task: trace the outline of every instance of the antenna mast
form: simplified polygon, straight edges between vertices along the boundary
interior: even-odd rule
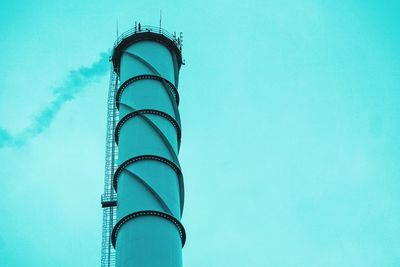
[[[117,41],[118,39],[119,34],[118,23],[118,18],[116,21],[116,29]]]
[[[160,16],[159,23],[159,27],[161,30],[162,20],[162,11],[160,8]]]

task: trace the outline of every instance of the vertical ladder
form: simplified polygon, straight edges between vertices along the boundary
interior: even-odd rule
[[[115,127],[118,122],[119,114],[115,104],[115,97],[118,86],[118,78],[111,63],[109,87],[107,105],[107,117],[106,140],[105,163],[104,193],[101,197],[101,201],[103,210],[103,226],[101,258],[101,267],[115,267],[115,250],[112,245],[111,238],[112,229],[116,222],[117,196],[112,183],[114,173],[117,167],[118,148],[115,143],[114,132]]]

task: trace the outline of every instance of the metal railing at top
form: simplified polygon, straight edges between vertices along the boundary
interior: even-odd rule
[[[173,34],[163,29],[163,28],[146,25],[140,27],[136,26],[128,31],[126,31],[120,35],[118,37],[114,44],[114,48],[120,44],[124,39],[136,33],[149,32],[160,34],[166,37],[175,43],[179,49],[180,50],[182,50],[182,34],[181,32],[178,36],[176,33]]]

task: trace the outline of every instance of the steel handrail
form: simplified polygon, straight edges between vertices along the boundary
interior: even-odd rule
[[[157,33],[162,35],[166,37],[176,44],[180,51],[182,48],[182,40],[181,38],[176,36],[176,34],[172,34],[164,29],[162,28],[148,25],[144,25],[139,28],[135,26],[135,27],[131,29],[124,32],[120,35],[118,37],[114,44],[114,48],[118,46],[124,39],[132,35],[137,33],[148,32]]]

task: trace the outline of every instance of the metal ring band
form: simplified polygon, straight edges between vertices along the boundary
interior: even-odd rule
[[[179,177],[182,177],[182,173],[179,167],[173,162],[165,158],[159,156],[153,155],[140,155],[142,156],[137,156],[129,159],[122,163],[117,169],[114,174],[113,181],[113,186],[116,192],[117,192],[118,179],[123,170],[124,169],[131,164],[139,161],[146,160],[153,160],[161,162],[167,165],[173,169]]]
[[[119,75],[120,63],[121,55],[123,50],[127,47],[137,42],[149,40],[158,42],[166,46],[170,51],[174,53],[177,58],[179,68],[183,64],[181,50],[174,41],[169,38],[163,34],[160,34],[148,31],[141,31],[143,32],[133,33],[125,37],[114,47],[112,56],[111,60],[113,64],[114,71]]]
[[[118,233],[122,226],[128,221],[141,216],[157,216],[165,219],[173,223],[177,228],[179,232],[182,244],[182,248],[184,246],[186,239],[186,233],[184,228],[180,221],[171,215],[163,212],[151,210],[143,210],[145,211],[140,211],[132,213],[124,217],[120,220],[117,222],[112,231],[111,240],[113,247],[115,248]]]
[[[152,155],[140,155],[142,156],[137,156],[129,159],[122,163],[117,169],[114,174],[113,181],[113,186],[115,191],[117,192],[118,186],[118,181],[119,177],[123,170],[124,169],[131,164],[132,164],[139,161],[146,160],[153,160],[161,162],[167,165],[173,169],[176,172],[177,176],[179,185],[180,207],[181,211],[181,215],[182,215],[184,204],[184,187],[183,176],[180,168],[173,162],[167,159],[160,156]]]
[[[131,118],[132,118],[140,114],[148,114],[157,115],[162,117],[168,120],[173,125],[177,132],[178,144],[180,144],[181,136],[181,131],[180,127],[175,119],[171,116],[164,112],[158,110],[148,109],[145,109],[141,110],[137,110],[126,115],[119,121],[115,129],[115,141],[118,146],[120,132],[123,125],[125,123]]]
[[[158,80],[162,83],[165,82],[168,86],[171,91],[172,95],[176,98],[175,99],[177,106],[179,105],[179,94],[176,88],[171,82],[164,78],[160,76],[150,74],[146,74],[144,75],[140,75],[130,78],[123,83],[119,88],[116,94],[116,105],[119,110],[119,102],[120,102],[123,91],[131,84],[139,80],[146,79]]]

